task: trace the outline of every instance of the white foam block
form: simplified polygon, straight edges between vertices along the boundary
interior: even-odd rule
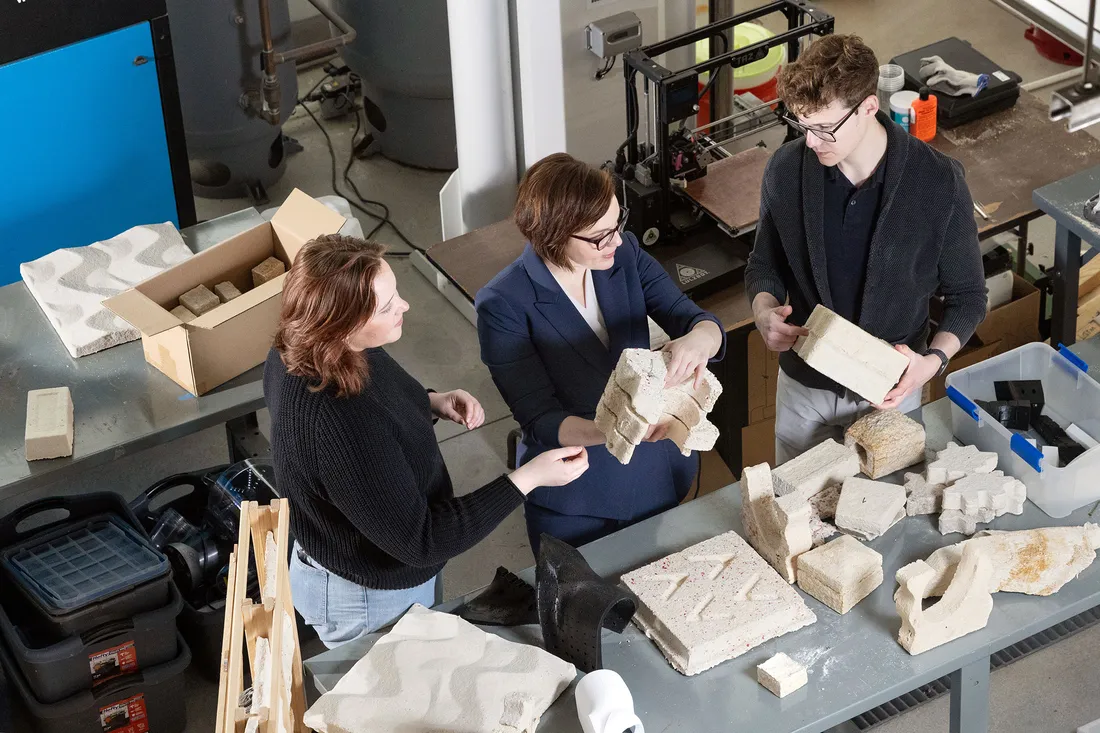
[[[854,476],[860,472],[859,458],[855,450],[844,446],[832,439],[828,439],[806,452],[774,469],[772,473],[776,494],[783,495],[796,491],[804,498],[808,500],[832,484],[842,483],[846,478]]]
[[[694,675],[741,654],[771,639],[816,622],[816,617],[797,593],[735,532],[731,531],[705,541],[638,569],[621,577],[623,584],[638,596],[639,605],[633,621],[653,640],[675,669],[686,675]]]
[[[767,689],[777,696],[782,698],[807,684],[808,679],[807,668],[783,653],[779,653],[757,666],[758,682]]]
[[[25,429],[25,457],[27,461],[71,456],[73,451],[74,429],[74,415],[71,394],[68,386],[49,389],[32,390],[28,393]]]

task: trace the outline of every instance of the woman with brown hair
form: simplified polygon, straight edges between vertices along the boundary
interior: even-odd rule
[[[285,280],[280,323],[264,371],[264,391],[272,422],[272,449],[279,490],[291,503],[291,527],[297,540],[289,574],[296,608],[329,648],[394,622],[413,604],[434,605],[436,580],[446,561],[475,545],[513,511],[536,486],[561,486],[587,470],[587,454],[581,447],[553,451],[465,496],[456,497],[432,427],[434,418],[445,418],[474,429],[482,424],[485,414],[475,398],[461,390],[442,393],[426,390],[380,347],[401,338],[403,314],[410,308],[397,292],[396,277],[384,258],[381,244],[330,234],[307,243],[298,254]]]
[[[664,428],[655,426],[624,466],[604,448],[605,438],[593,421],[596,406],[624,348],[649,348],[648,315],[673,339],[664,348],[669,353],[668,386],[694,379],[697,387],[707,362],[722,358],[726,338],[721,323],[682,293],[657,261],[641,249],[633,233],[623,231],[628,213],[619,206],[610,176],[562,152],[537,161],[527,172],[519,188],[513,219],[529,241],[522,255],[478,292],[475,300],[482,357],[524,434],[518,457],[521,463],[562,446],[589,446],[590,472],[563,490],[536,489],[524,507],[529,537],[536,556],[542,532],[579,546],[680,503],[696,475],[697,457],[684,457],[671,441],[663,441]]]

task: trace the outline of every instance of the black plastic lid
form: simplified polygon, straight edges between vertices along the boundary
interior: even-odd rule
[[[919,96],[920,100],[928,100],[930,93],[930,89],[926,86],[920,88],[919,92]]]

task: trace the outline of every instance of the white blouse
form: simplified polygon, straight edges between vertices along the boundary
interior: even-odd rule
[[[559,276],[557,272],[550,270],[552,274],[578,311],[605,347],[609,349],[609,337],[602,313],[599,306],[594,288],[591,271],[586,269],[583,278],[584,282],[585,302],[582,303],[575,299],[573,295]]]

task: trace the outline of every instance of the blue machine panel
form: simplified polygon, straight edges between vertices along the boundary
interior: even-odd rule
[[[150,25],[145,22],[0,66],[0,98],[9,102],[0,118],[0,286],[20,280],[18,265],[63,247],[81,246],[111,237],[135,225],[170,221],[179,224]]]

